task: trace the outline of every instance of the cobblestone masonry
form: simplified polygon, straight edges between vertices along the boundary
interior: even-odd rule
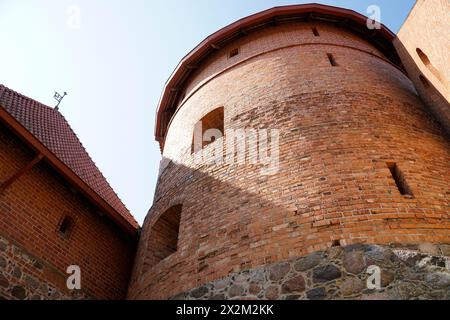
[[[68,275],[57,270],[41,259],[32,256],[17,244],[0,237],[0,299],[17,300],[60,300],[91,299],[90,295],[83,291],[71,291],[60,289],[66,287],[66,280]]]
[[[303,257],[273,264],[233,274],[205,285],[173,297],[174,300],[193,300],[256,299],[283,300],[301,299],[318,300],[357,299],[407,300],[412,299],[450,299],[450,245],[438,246],[425,244],[418,246],[413,245],[401,246],[356,245],[345,247],[333,247],[328,250],[314,253]],[[369,290],[367,286],[368,275],[367,268],[374,265],[381,268],[381,290]]]

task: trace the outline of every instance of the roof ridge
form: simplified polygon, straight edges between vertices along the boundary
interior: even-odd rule
[[[73,129],[68,121],[62,113],[52,108],[58,116],[60,116],[62,120],[66,123],[68,128],[77,139],[77,141],[87,156],[91,161],[95,168],[97,172],[105,181],[112,191],[117,197],[125,208],[133,218],[134,220],[134,218],[127,206],[125,204],[119,196],[108,180],[98,166],[96,162],[84,146],[81,140],[77,134]],[[75,171],[74,173],[78,176],[79,176]]]
[[[0,96],[1,99],[5,93],[8,92],[12,93],[36,105],[40,105],[41,106],[55,111],[55,109],[47,105],[28,96],[14,90],[2,84],[0,84],[0,88],[1,86],[3,89],[3,94],[1,95]]]
[[[6,89],[6,87],[4,85],[0,84],[0,99],[2,98],[4,93],[5,93]]]
[[[57,158],[66,166],[94,192],[116,211],[134,226],[140,226],[128,208],[124,203],[84,146],[80,139],[73,129],[68,121],[61,112],[14,90],[10,89],[4,85],[0,83],[0,102],[4,102],[3,108],[35,137]],[[43,137],[41,132],[35,127],[35,123],[29,123],[27,117],[39,116],[39,121],[47,121],[52,124],[52,129],[62,134],[55,139],[51,139],[56,135]],[[15,114],[14,110],[30,111],[26,113]],[[10,97],[11,101],[8,98],[8,92]],[[95,179],[91,179],[90,174]],[[65,150],[64,147],[70,147]]]

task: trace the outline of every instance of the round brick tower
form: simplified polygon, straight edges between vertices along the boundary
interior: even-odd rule
[[[272,299],[303,299],[447,297],[450,275],[447,270],[450,239],[449,204],[450,146],[447,138],[418,96],[392,45],[394,35],[386,28],[368,30],[365,17],[352,11],[320,5],[302,5],[276,8],[245,18],[213,34],[184,58],[167,83],[158,109],[156,136],[164,152],[153,206],[144,224],[135,268],[129,291],[129,299],[220,299],[243,298]],[[205,138],[198,145],[194,131],[200,120]],[[256,146],[248,138],[256,132]],[[269,149],[266,158],[260,152],[265,146]],[[225,137],[215,134],[219,130]]]

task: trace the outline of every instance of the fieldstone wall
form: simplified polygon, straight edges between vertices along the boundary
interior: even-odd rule
[[[89,299],[89,295],[82,291],[69,291],[65,286],[66,280],[68,276],[60,272],[45,262],[31,255],[16,244],[0,236],[0,300],[60,300]]]
[[[450,245],[430,245],[426,244],[402,246],[355,245],[344,247],[333,247],[326,251],[314,253],[307,256],[246,271],[239,273],[231,274],[227,277],[173,297],[172,300],[199,300],[256,299],[283,300],[290,299],[328,300],[351,299],[401,300],[420,299],[450,299]],[[367,281],[370,276],[367,272],[369,266],[378,266],[381,270],[381,290],[368,290]]]

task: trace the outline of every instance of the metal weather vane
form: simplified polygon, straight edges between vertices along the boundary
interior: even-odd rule
[[[62,95],[55,91],[54,98],[54,99],[58,101],[58,103],[55,108],[55,110],[59,111],[59,106],[61,102],[63,99],[67,94],[65,91],[63,95]]]

